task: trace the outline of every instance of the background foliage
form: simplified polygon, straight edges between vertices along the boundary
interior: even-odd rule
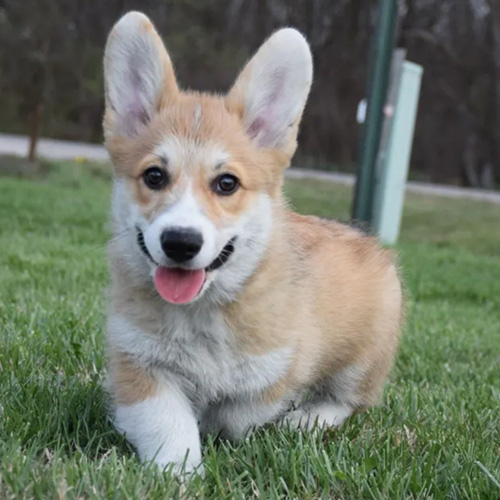
[[[305,115],[297,164],[319,168],[352,168],[356,155],[358,127],[355,121],[356,107],[364,94],[367,64],[377,5],[375,0],[178,0],[92,0],[0,0],[0,131],[26,133],[30,116],[39,105],[43,105],[43,136],[101,142],[102,90],[101,59],[107,32],[122,13],[137,8],[151,16],[164,38],[175,63],[180,82],[185,86],[203,90],[222,91],[228,88],[242,63],[273,29],[286,25],[296,26],[309,38],[315,61],[315,83]],[[408,59],[423,65],[425,69],[412,164],[412,176],[428,180],[492,188],[500,179],[500,0],[400,0],[397,45],[408,48]]]

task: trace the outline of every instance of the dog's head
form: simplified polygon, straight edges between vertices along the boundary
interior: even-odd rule
[[[293,29],[282,29],[271,36],[247,64],[226,97],[180,91],[168,53],[149,19],[141,13],[131,12],[122,17],[109,35],[104,60],[106,107],[104,126],[106,144],[115,168],[114,219],[116,233],[129,233],[134,240],[134,250],[126,249],[127,257],[136,268],[141,259],[147,280],[153,277],[158,291],[165,300],[175,303],[188,303],[198,298],[210,288],[219,299],[230,297],[253,271],[264,254],[272,232],[274,205],[281,200],[282,170],[288,166],[295,150],[298,127],[312,80],[312,59],[308,45],[303,36]]]

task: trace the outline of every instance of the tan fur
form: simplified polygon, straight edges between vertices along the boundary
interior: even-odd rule
[[[239,300],[226,307],[227,321],[238,335],[243,349],[258,355],[279,347],[294,346],[294,360],[287,375],[265,395],[266,399],[273,400],[294,389],[307,387],[324,377],[354,363],[363,365],[367,369],[360,388],[360,397],[368,405],[376,401],[382,384],[391,367],[400,328],[402,299],[400,283],[389,250],[382,250],[374,239],[342,224],[282,211],[282,236],[276,238],[258,272],[252,277]]]
[[[151,397],[156,393],[157,383],[151,374],[147,373],[143,368],[135,364],[131,358],[127,355],[111,349],[109,363],[111,382],[113,387],[115,404],[124,405],[130,405],[141,402]]]
[[[258,193],[267,193],[273,200],[273,223],[272,240],[258,269],[248,280],[239,297],[224,307],[223,314],[242,351],[253,354],[263,354],[281,347],[292,347],[292,362],[286,375],[262,396],[272,402],[292,391],[309,387],[323,378],[352,365],[359,366],[362,373],[357,399],[359,406],[374,404],[390,369],[397,344],[401,320],[402,297],[401,288],[391,252],[381,249],[374,239],[342,224],[299,215],[288,211],[281,195],[282,172],[289,164],[296,145],[296,134],[300,117],[291,125],[286,144],[279,150],[257,149],[246,134],[242,122],[244,100],[243,91],[249,69],[245,70],[227,98],[190,92],[179,92],[168,55],[162,48],[167,81],[157,114],[144,132],[133,138],[114,135],[112,111],[107,109],[104,125],[107,146],[119,177],[125,178],[133,187],[135,198],[147,218],[151,219],[171,202],[177,186],[191,180],[196,198],[217,227],[246,211]],[[201,147],[213,144],[222,147],[230,159],[219,171],[234,172],[241,180],[241,190],[229,197],[216,196],[210,188],[210,181],[219,173],[215,166],[188,159],[182,164],[168,163],[172,182],[164,191],[154,192],[143,187],[141,175],[145,168],[162,160],[154,156],[153,150],[164,138],[173,136],[182,141],[193,141]],[[151,376],[140,370],[129,359],[117,354],[112,357],[112,375],[117,399],[125,405],[140,401],[154,393],[155,384]]]
[[[240,123],[234,114],[229,113],[224,98],[194,93],[181,93],[177,99],[164,107],[161,114],[157,115],[144,133],[137,137],[114,136],[111,127],[106,134],[108,150],[119,175],[125,177],[132,187],[135,199],[149,220],[175,199],[171,191],[188,179],[194,180],[194,188],[199,201],[217,226],[223,225],[226,217],[231,217],[242,213],[249,205],[257,192],[275,193],[282,165],[275,165],[276,156],[282,160],[281,156],[272,151],[259,151],[253,148]],[[241,187],[232,197],[218,197],[210,188],[210,183],[220,172],[215,170],[216,165],[201,163],[198,158],[189,158],[182,164],[168,163],[168,170],[172,180],[166,190],[159,192],[147,189],[140,176],[149,166],[161,164],[161,159],[152,154],[152,150],[159,144],[163,137],[174,136],[185,143],[192,142],[199,144],[217,145],[221,144],[230,156],[232,160],[221,169],[225,173],[233,173],[240,179]],[[197,106],[201,111],[201,119],[195,112]],[[106,119],[103,126],[108,127]]]

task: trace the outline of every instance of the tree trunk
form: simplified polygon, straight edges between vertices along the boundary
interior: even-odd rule
[[[43,106],[40,102],[35,108],[30,115],[29,148],[28,157],[29,161],[34,162],[36,158],[36,151],[39,138],[42,120]]]

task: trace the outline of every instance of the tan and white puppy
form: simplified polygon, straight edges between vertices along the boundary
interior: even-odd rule
[[[108,39],[104,61],[106,94],[105,139],[115,170],[112,210],[114,233],[109,252],[112,283],[108,322],[108,344],[116,426],[137,449],[142,460],[154,460],[157,464],[191,471],[201,464],[200,433],[215,432],[236,440],[253,428],[274,420],[297,426],[338,425],[355,411],[376,403],[391,366],[400,328],[402,299],[400,282],[390,252],[380,248],[372,238],[339,223],[298,215],[288,210],[282,196],[282,175],[295,150],[298,127],[312,80],[312,57],[306,40],[294,29],[280,29],[263,44],[225,96],[179,91],[169,55],[148,17],[133,11],[117,22]]]

